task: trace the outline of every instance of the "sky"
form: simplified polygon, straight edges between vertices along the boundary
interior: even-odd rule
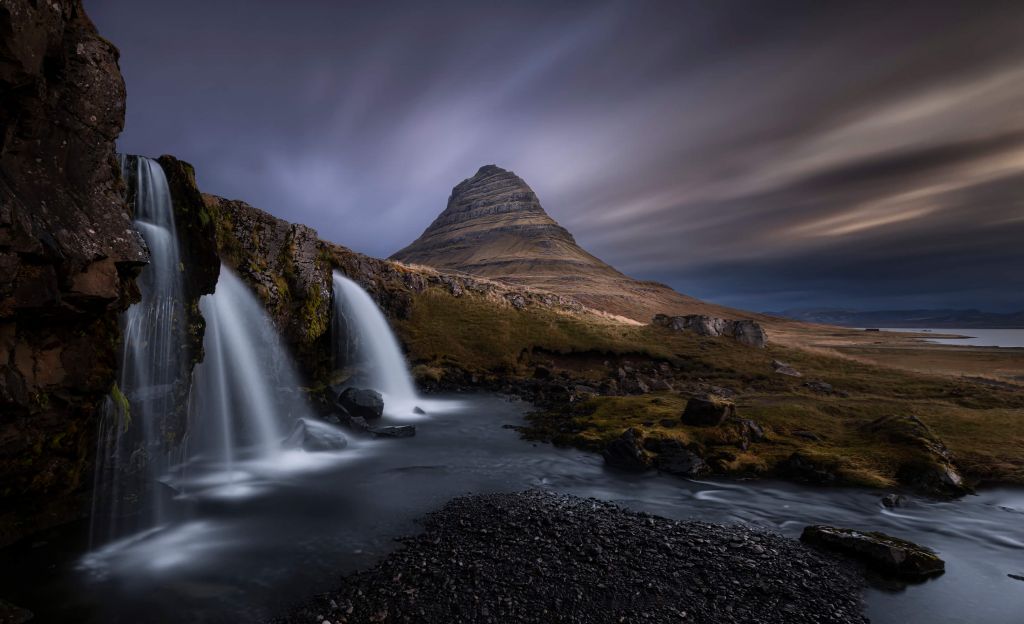
[[[309,224],[324,238],[382,258],[413,241],[444,207],[453,185],[492,163],[518,173],[537,193],[544,208],[594,254],[631,276],[662,281],[683,293],[759,311],[806,307],[889,309],[943,307],[1007,311],[1024,309],[1024,2],[770,2],[748,1],[498,2],[180,1],[85,0],[100,33],[117,45],[128,94],[126,126],[118,150],[154,156],[169,153],[193,163],[203,191],[245,201],[287,220]]]

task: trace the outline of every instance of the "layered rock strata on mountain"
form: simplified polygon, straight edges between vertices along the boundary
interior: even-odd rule
[[[691,331],[699,335],[716,337],[721,336],[731,337],[742,344],[758,348],[764,348],[767,343],[766,333],[760,324],[752,320],[732,320],[704,315],[669,316],[665,314],[656,314],[651,324],[677,331]]]
[[[576,274],[580,273],[625,277],[617,271],[579,247],[571,234],[545,212],[533,190],[517,175],[494,165],[487,165],[453,189],[446,208],[414,243],[391,256],[403,262],[458,269],[471,273],[490,275]]]
[[[655,313],[727,315],[733,311],[683,295],[660,283],[630,278],[583,249],[569,232],[546,213],[534,191],[518,175],[494,165],[485,165],[473,176],[454,187],[445,209],[416,241],[391,256],[392,260],[483,276],[510,284],[541,290],[573,298],[590,308],[646,323]]]
[[[118,51],[98,34],[79,1],[66,0],[42,3],[11,0],[0,3],[0,367],[0,543],[74,516],[82,503],[76,495],[90,479],[97,406],[113,385],[120,338],[117,315],[139,295],[133,279],[149,258],[143,241],[131,224],[113,144],[123,127],[125,88],[117,65]]]

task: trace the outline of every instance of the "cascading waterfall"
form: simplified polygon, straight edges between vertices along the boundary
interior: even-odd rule
[[[304,398],[296,395],[300,384],[290,357],[264,308],[243,282],[227,267],[222,265],[215,293],[201,298],[200,308],[206,321],[205,358],[196,368],[192,400],[193,419],[190,428],[190,451],[201,455],[206,459],[221,462],[229,471],[240,452],[248,458],[269,458],[279,452],[282,439],[297,418],[311,418],[311,412]]]
[[[384,396],[386,412],[391,415],[410,414],[416,405],[418,397],[399,344],[384,315],[368,293],[352,280],[335,271],[333,275],[333,302],[332,329],[335,333],[335,343],[339,342],[341,336],[354,337],[356,342],[355,352],[361,366],[365,368],[369,385]]]
[[[178,456],[181,446],[170,442],[180,439],[185,411],[181,406],[185,392],[184,379],[187,356],[182,350],[185,343],[185,323],[179,243],[174,221],[173,206],[164,171],[156,161],[143,157],[121,157],[123,177],[135,182],[135,226],[147,243],[151,262],[142,271],[137,281],[142,299],[122,314],[123,346],[118,383],[101,414],[93,510],[92,541],[98,543],[163,522],[165,513],[164,498],[156,480]]]

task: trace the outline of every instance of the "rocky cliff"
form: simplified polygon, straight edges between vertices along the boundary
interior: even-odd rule
[[[96,406],[112,388],[119,342],[118,313],[138,296],[133,279],[148,258],[142,238],[133,230],[113,148],[124,123],[125,88],[117,64],[118,51],[97,33],[78,0],[66,0],[42,3],[5,0],[0,3],[0,364],[0,530],[0,544],[30,528],[37,529],[75,514],[79,501],[74,495],[90,478],[90,458],[94,447]]]
[[[592,308],[646,323],[657,313],[696,314],[731,317],[748,314],[708,304],[676,292],[663,284],[632,279],[597,258],[578,245],[571,234],[546,213],[534,191],[518,175],[494,165],[479,168],[475,175],[455,186],[445,209],[416,241],[391,256],[393,260],[484,276],[510,284],[525,286],[571,297]]]

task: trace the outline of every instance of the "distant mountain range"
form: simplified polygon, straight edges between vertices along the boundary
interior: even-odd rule
[[[863,311],[841,309],[813,309],[805,308],[765,313],[772,315],[801,321],[853,327],[949,328],[1024,328],[1024,311],[1009,313],[992,313],[971,309],[934,309]]]

